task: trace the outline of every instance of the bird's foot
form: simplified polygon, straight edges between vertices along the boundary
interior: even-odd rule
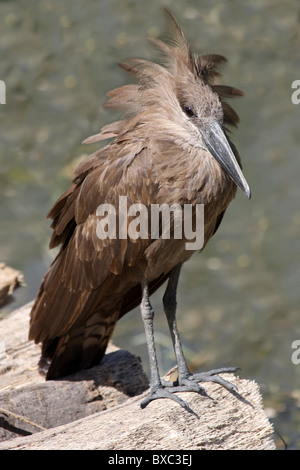
[[[185,379],[184,380],[185,383],[189,383],[190,380],[192,383],[209,382],[213,382],[218,384],[230,391],[238,390],[237,386],[219,376],[218,374],[225,373],[233,373],[241,369],[238,367],[229,367],[227,368],[222,368],[216,369],[206,372],[192,374]]]
[[[216,369],[206,372],[191,374],[185,377],[172,382],[167,380],[161,379],[161,385],[152,388],[149,394],[141,403],[141,408],[144,408],[153,400],[164,398],[169,398],[176,402],[189,412],[199,417],[189,406],[185,401],[178,397],[175,393],[180,392],[195,392],[200,394],[203,396],[208,397],[208,396],[204,388],[199,385],[200,382],[213,382],[218,384],[230,391],[238,390],[237,386],[219,376],[218,374],[225,373],[234,373],[241,368],[236,367],[231,367],[227,368],[222,368]]]
[[[171,393],[180,392],[187,392],[194,391],[203,395],[204,396],[208,396],[204,388],[197,384],[201,382],[213,382],[218,384],[224,387],[229,391],[238,390],[237,386],[219,376],[218,374],[225,373],[231,373],[235,372],[241,368],[235,367],[231,367],[229,368],[223,368],[211,370],[211,371],[187,375],[187,376],[177,380],[173,382],[164,380],[162,379],[163,386],[168,388]]]
[[[142,409],[146,407],[151,401],[158,399],[164,398],[168,398],[176,402],[181,406],[187,411],[193,414],[198,417],[198,416],[189,406],[186,402],[173,393],[183,391],[192,391],[202,393],[203,389],[202,387],[198,386],[198,384],[190,382],[189,387],[185,386],[178,386],[168,387],[160,386],[151,390],[147,397],[142,401],[140,405]]]

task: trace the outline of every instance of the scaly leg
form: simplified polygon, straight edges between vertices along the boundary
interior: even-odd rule
[[[202,382],[214,382],[220,384],[228,390],[232,391],[238,387],[224,379],[217,374],[224,373],[231,373],[236,371],[240,368],[234,367],[217,369],[206,372],[194,374],[190,372],[186,363],[182,348],[176,321],[176,309],[177,305],[176,298],[177,286],[181,268],[181,263],[172,270],[163,299],[164,309],[168,323],[178,366],[178,380],[174,383],[161,380],[159,373],[154,341],[153,326],[153,322],[154,312],[149,300],[148,283],[145,281],[142,282],[142,293],[141,312],[144,323],[146,337],[149,357],[151,377],[151,387],[150,394],[141,402],[141,407],[144,408],[153,400],[160,398],[168,398],[172,399],[178,403],[188,411],[196,415],[187,403],[174,394],[176,392],[189,392],[193,391],[201,394],[207,396],[206,391],[197,383]]]
[[[185,360],[177,327],[176,318],[176,311],[177,303],[176,299],[177,287],[182,264],[178,264],[172,271],[168,283],[166,291],[163,298],[164,309],[167,319],[173,343],[176,358],[178,366],[178,387],[175,383],[174,392],[179,391],[193,391],[205,393],[204,389],[198,385],[198,382],[214,382],[220,384],[228,390],[231,391],[237,388],[236,386],[220,377],[216,374],[223,373],[229,373],[237,371],[239,368],[234,367],[217,369],[202,373],[192,374],[189,370]]]
[[[141,402],[141,407],[144,408],[153,400],[160,398],[169,398],[175,401],[191,413],[195,414],[185,402],[177,396],[172,393],[162,385],[159,373],[156,353],[154,340],[153,325],[154,311],[151,305],[149,298],[148,283],[144,280],[142,283],[142,293],[141,312],[144,324],[145,332],[147,343],[150,367],[151,379],[151,387],[149,395]]]

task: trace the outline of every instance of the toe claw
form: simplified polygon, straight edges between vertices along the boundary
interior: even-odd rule
[[[140,404],[141,408],[144,409],[151,401],[162,398],[167,398],[171,399],[180,405],[187,411],[193,414],[198,417],[198,416],[189,406],[186,402],[176,395],[172,392],[165,388],[162,387],[155,390],[151,390],[149,394]]]
[[[188,377],[187,373],[181,380],[177,380],[174,382],[167,381],[162,378],[161,383],[152,388],[149,394],[140,404],[141,408],[143,409],[152,401],[161,398],[167,398],[171,399],[180,405],[187,411],[199,418],[197,414],[192,410],[186,402],[176,395],[176,392],[195,392],[200,394],[203,396],[208,397],[208,396],[204,388],[199,385],[199,382],[211,382],[216,383],[222,386],[230,392],[238,391],[238,387],[234,384],[222,378],[217,374],[228,373],[234,373],[241,368],[235,367],[229,367],[225,368],[214,369],[210,371],[201,373],[192,374]]]
[[[193,374],[188,379],[198,383],[201,382],[213,382],[218,384],[222,386],[229,391],[239,390],[237,386],[219,376],[218,374],[225,373],[231,373],[235,372],[241,368],[235,367],[230,367],[226,368],[221,368],[212,370],[207,372]]]

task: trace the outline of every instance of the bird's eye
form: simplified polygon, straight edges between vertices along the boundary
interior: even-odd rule
[[[185,113],[188,117],[190,117],[194,116],[194,113],[192,109],[188,106],[184,106],[183,109]]]

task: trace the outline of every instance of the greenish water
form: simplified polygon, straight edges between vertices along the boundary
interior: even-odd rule
[[[224,82],[244,90],[246,97],[233,103],[241,118],[240,129],[234,132],[234,140],[242,156],[244,173],[252,189],[252,198],[249,202],[241,192],[230,206],[222,226],[203,254],[194,256],[183,270],[178,293],[179,324],[188,359],[194,367],[206,369],[226,365],[239,365],[242,369],[240,376],[258,381],[264,396],[264,402],[278,431],[291,449],[300,449],[300,366],[292,363],[292,342],[300,338],[299,309],[300,231],[299,182],[300,105],[291,103],[291,83],[300,78],[300,6],[298,1],[255,0],[247,1],[112,0],[18,1],[0,1],[0,79],[6,83],[6,105],[0,105],[1,138],[0,143],[0,260],[24,273],[27,286],[17,290],[13,301],[0,311],[2,316],[33,298],[54,255],[47,248],[51,233],[45,215],[56,199],[69,184],[75,163],[98,146],[82,146],[81,141],[117,117],[103,107],[106,92],[128,80],[116,63],[129,56],[153,58],[153,49],[146,36],[158,36],[166,32],[166,21],[161,8],[166,5],[175,15],[196,51],[222,53],[229,61],[224,71]],[[147,366],[146,346],[139,311],[135,310],[121,320],[115,331],[115,343],[140,355]],[[154,296],[153,304],[157,312],[155,322],[162,373],[175,364],[162,310],[161,290]]]

